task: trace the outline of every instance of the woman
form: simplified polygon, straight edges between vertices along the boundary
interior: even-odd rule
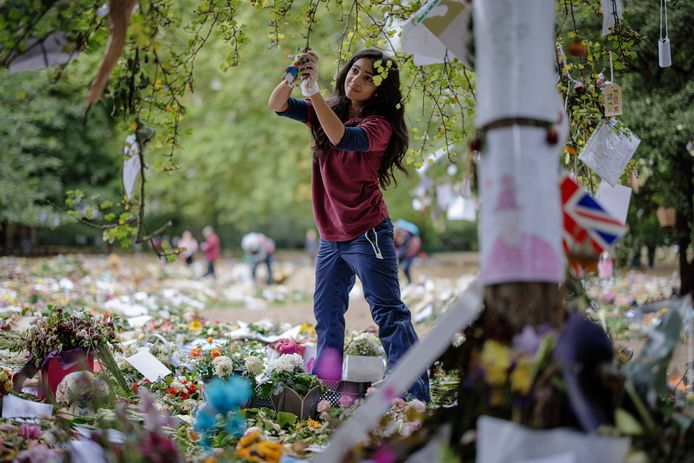
[[[330,362],[340,363],[344,345],[345,323],[344,314],[348,308],[349,294],[358,275],[391,367],[417,340],[408,309],[400,298],[397,261],[393,238],[393,228],[381,190],[395,182],[395,169],[405,171],[403,161],[408,145],[408,141],[397,64],[378,50],[366,49],[355,54],[339,73],[333,95],[326,101],[318,91],[318,57],[313,51],[299,55],[294,63],[303,79],[301,87],[305,100],[290,99],[293,86],[285,79],[272,91],[268,105],[280,115],[306,123],[313,134],[313,156],[312,195],[314,218],[321,237],[316,266],[316,286],[314,297],[318,351],[315,373],[327,380],[339,380],[341,367]],[[428,378],[425,372],[409,391],[419,400],[429,400]]]

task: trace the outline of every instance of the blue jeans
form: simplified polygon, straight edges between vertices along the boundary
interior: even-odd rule
[[[355,239],[344,242],[334,242],[321,239],[316,266],[316,286],[314,296],[314,310],[318,343],[318,354],[315,365],[320,364],[323,352],[327,348],[342,355],[344,346],[345,328],[344,315],[348,308],[349,294],[358,275],[364,289],[364,295],[370,307],[372,316],[379,328],[379,336],[388,358],[389,368],[393,367],[409,348],[418,341],[411,319],[410,311],[401,300],[398,276],[398,263],[394,245],[393,226],[390,219],[385,219],[382,223]],[[409,392],[419,400],[429,401],[429,387],[428,376],[425,371]]]
[[[257,261],[253,262],[251,271],[252,277],[253,282],[255,282],[256,278],[257,269],[261,262],[264,262],[267,268],[267,279],[266,281],[269,286],[273,283],[272,272],[272,258],[273,254],[268,254],[265,259],[261,261]]]

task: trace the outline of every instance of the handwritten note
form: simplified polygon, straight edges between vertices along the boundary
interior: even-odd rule
[[[603,88],[604,102],[604,113],[606,117],[612,117],[622,115],[623,112],[622,107],[622,89],[618,84],[610,83]]]
[[[618,122],[613,118],[609,123],[601,122],[590,137],[579,157],[579,159],[587,165],[598,175],[612,186],[616,185],[627,164],[640,144],[640,139],[626,127],[618,127]]]

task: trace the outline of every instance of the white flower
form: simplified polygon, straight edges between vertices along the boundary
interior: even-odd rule
[[[181,405],[181,409],[186,412],[190,412],[197,406],[197,402],[195,400],[191,399],[185,399]]]
[[[263,363],[258,357],[250,356],[245,359],[245,367],[247,371],[250,376],[254,377],[262,373],[264,369]]]
[[[291,354],[282,355],[277,358],[272,360],[269,365],[269,369],[271,373],[292,373],[298,371],[304,371],[304,366],[303,357],[300,355],[295,353]]]
[[[453,347],[457,347],[456,348],[461,346],[465,340],[465,336],[464,335],[460,333],[456,333],[453,337],[452,342]]]
[[[212,363],[215,369],[215,373],[221,378],[226,378],[232,374],[234,368],[233,361],[229,357],[225,356],[220,356],[213,359]]]
[[[180,391],[184,389],[184,385],[180,382],[177,380],[173,380],[169,385],[169,386],[177,391]]]

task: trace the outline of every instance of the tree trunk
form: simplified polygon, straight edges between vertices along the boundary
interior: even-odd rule
[[[694,221],[694,157],[690,156],[686,150],[682,150],[679,159],[680,168],[676,171],[682,174],[683,196],[683,204],[677,208],[677,213],[675,226],[679,253],[680,291],[680,295],[684,296],[688,294],[694,293],[694,255],[690,260],[689,253],[692,243],[692,225]]]
[[[473,3],[478,93],[476,122],[480,136],[480,160],[478,164],[478,180],[481,203],[479,236],[481,281],[485,284],[485,307],[482,324],[490,337],[507,338],[527,325],[537,326],[546,323],[560,328],[564,317],[559,284],[564,277],[561,240],[562,232],[562,218],[559,182],[559,157],[568,129],[568,123],[555,83],[554,3],[550,0],[537,0],[522,2],[508,2],[504,0],[487,0]]]
[[[490,318],[504,320],[514,333],[518,333],[527,325],[535,327],[546,323],[556,328],[561,327],[564,317],[562,294],[558,284],[537,282],[515,282],[486,286],[485,291],[485,310]]]

